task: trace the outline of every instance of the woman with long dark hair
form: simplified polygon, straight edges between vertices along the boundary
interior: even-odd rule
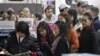
[[[77,18],[77,11],[75,9],[71,9],[67,11],[69,12],[68,13],[71,17],[71,22],[73,26],[74,27],[78,21]]]
[[[56,27],[55,32],[58,32],[55,34],[56,38],[53,44],[52,45],[52,52],[54,55],[55,56],[62,56],[60,55],[67,53],[65,54],[70,53],[71,49],[69,48],[71,47],[70,44],[70,38],[69,40],[67,33],[66,35],[67,29],[66,23],[65,23],[62,21],[57,21],[55,24],[55,29]]]
[[[42,21],[43,22],[40,22],[37,28],[37,38],[39,42],[40,48],[44,55],[45,56],[52,56],[51,47],[51,46],[53,42],[54,35],[48,24],[46,22]]]
[[[66,33],[70,39],[71,43],[71,52],[77,52],[78,48],[79,48],[79,44],[78,35],[76,31],[73,27],[71,19],[71,16],[68,14],[59,14],[58,19],[60,21],[62,21],[66,23],[67,27],[66,29],[67,29]]]

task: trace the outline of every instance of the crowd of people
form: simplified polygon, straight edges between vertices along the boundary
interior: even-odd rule
[[[38,55],[43,56],[61,56],[62,54],[77,53],[87,53],[96,54],[100,54],[100,42],[99,44],[100,38],[99,40],[100,26],[99,14],[99,10],[98,8],[94,6],[92,8],[88,8],[87,10],[87,5],[85,3],[81,2],[79,2],[76,6],[76,8],[74,9],[70,9],[70,6],[66,4],[61,4],[59,7],[60,14],[57,16],[55,16],[54,12],[53,14],[53,10],[49,5],[46,9],[45,7],[44,13],[43,15],[38,13],[36,14],[32,14],[30,9],[27,7],[26,7],[19,11],[19,13],[14,12],[14,10],[1,11],[0,16],[0,20],[3,21],[15,21],[16,23],[15,27],[15,31],[10,33],[10,37],[8,37],[7,41],[6,45],[7,44],[5,48],[1,47],[6,50],[10,53],[12,54],[16,54],[26,52],[28,51],[37,52]],[[30,35],[29,26],[28,24],[23,21],[19,22],[17,21],[21,18],[30,18],[34,19],[33,25],[33,29],[35,29],[35,33],[37,36],[35,37]]]

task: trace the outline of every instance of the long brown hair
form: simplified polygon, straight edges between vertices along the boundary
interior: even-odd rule
[[[63,17],[64,17],[64,18],[66,22],[67,27],[70,28],[71,28],[71,24],[72,24],[71,20],[71,16],[69,14],[61,13],[62,14],[58,14]]]
[[[37,28],[37,38],[40,44],[41,40],[40,41],[41,36],[39,30],[39,28],[42,28],[46,30],[47,31],[46,40],[50,46],[51,46],[51,45],[53,42],[53,40],[55,37],[52,30],[50,28],[48,24],[49,23],[47,23],[43,21],[41,22],[40,22]]]

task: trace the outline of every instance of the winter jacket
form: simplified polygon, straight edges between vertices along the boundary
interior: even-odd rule
[[[81,34],[79,40],[80,44],[78,45],[80,45],[79,52],[82,53],[95,53],[96,51],[97,46],[97,42],[96,35],[93,28],[90,26],[86,27],[85,26],[81,32]]]
[[[37,51],[38,49],[37,45],[37,41],[34,37],[28,36],[27,36],[23,39],[21,43],[19,43],[16,36],[16,32],[12,32],[11,31],[10,36],[7,40],[7,48],[6,46],[7,51],[11,53],[12,54],[24,53],[25,52],[30,51],[34,52],[32,51]]]

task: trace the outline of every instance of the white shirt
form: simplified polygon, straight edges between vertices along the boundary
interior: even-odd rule
[[[44,15],[43,19],[40,21],[44,21],[48,23],[54,23],[58,20],[57,19],[55,15],[52,15],[51,19],[49,19]]]
[[[75,31],[76,30],[80,28],[82,29],[83,27],[81,22],[80,22],[76,23],[76,25],[74,27]]]
[[[77,17],[78,21],[79,20],[84,16],[79,14],[78,14]]]
[[[78,21],[74,27],[75,31],[76,30],[80,28],[82,29],[83,28],[82,23],[81,21],[80,21],[83,16],[83,15],[78,14],[77,17]]]

